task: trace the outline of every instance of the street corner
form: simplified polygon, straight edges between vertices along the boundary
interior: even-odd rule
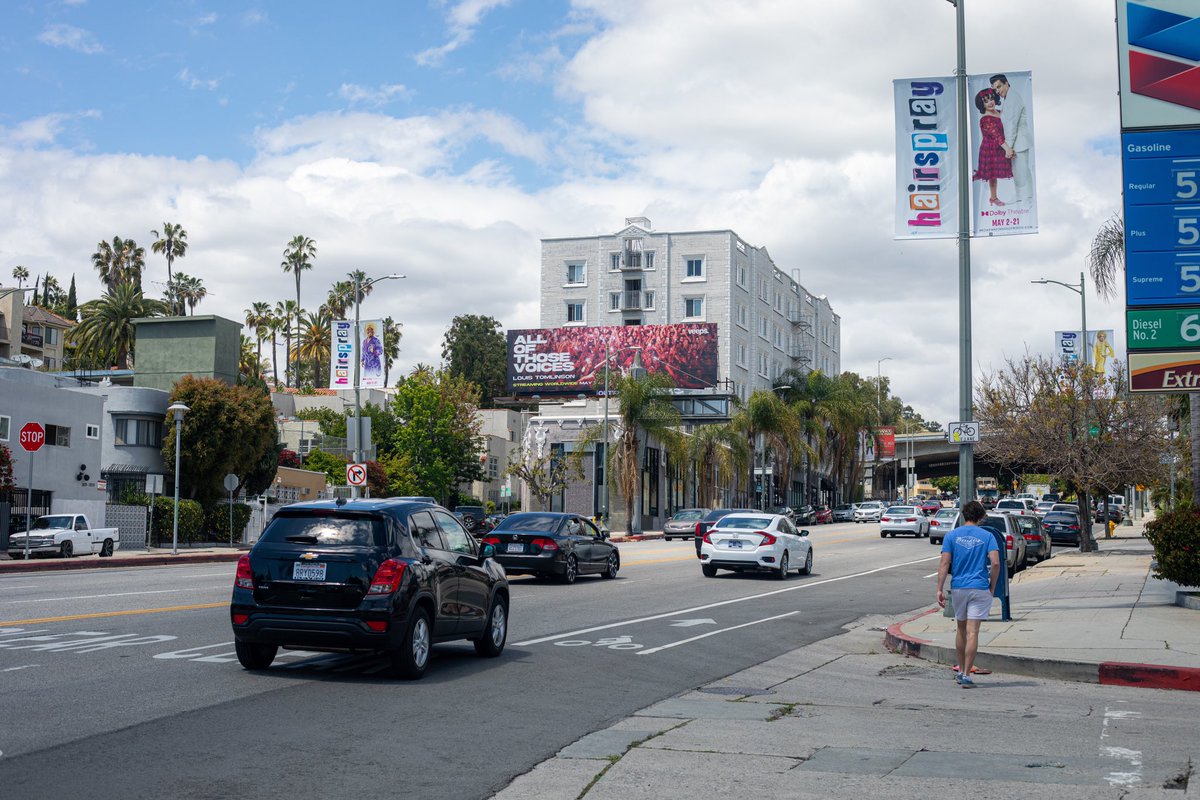
[[[886,626],[883,645],[889,650],[907,656],[922,657],[923,650],[937,647],[929,636],[933,626],[940,618],[941,609],[936,606]]]

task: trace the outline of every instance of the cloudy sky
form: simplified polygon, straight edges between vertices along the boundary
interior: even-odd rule
[[[507,328],[537,325],[540,238],[615,232],[627,216],[648,216],[658,230],[731,228],[833,303],[843,322],[842,368],[874,376],[879,358],[896,391],[928,418],[946,422],[957,417],[957,253],[954,241],[893,241],[894,163],[893,78],[950,74],[954,67],[954,8],[945,0],[405,0],[334,4],[312,0],[242,3],[183,0],[14,0],[0,6],[0,279],[16,265],[78,282],[81,301],[101,291],[89,259],[99,240],[120,234],[147,247],[164,220],[184,224],[192,247],[177,267],[204,280],[211,294],[198,310],[240,319],[251,301],[292,297],[295,285],[279,266],[286,241],[300,233],[317,241],[315,269],[303,277],[304,306],[321,303],[331,282],[358,267],[373,275],[403,271],[408,279],[381,284],[362,310],[367,317],[391,314],[406,325],[399,368],[440,361],[441,336],[456,313],[490,314]],[[968,72],[1033,70],[1040,233],[974,242],[974,360],[978,374],[1028,350],[1050,352],[1055,330],[1078,328],[1079,298],[1064,288],[1029,284],[1038,277],[1077,282],[1091,236],[1121,206],[1114,6],[1110,0],[1012,0],[967,5]],[[1123,351],[1122,296],[1108,302],[1088,293],[1089,328],[1115,328],[1118,353]],[[147,281],[166,281],[165,261],[149,254]]]

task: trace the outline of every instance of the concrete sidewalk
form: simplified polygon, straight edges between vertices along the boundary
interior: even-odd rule
[[[67,559],[55,557],[38,557],[27,560],[14,560],[0,554],[0,575],[53,571],[106,568],[123,568],[188,563],[205,563],[235,561],[249,550],[249,546],[228,547],[212,546],[214,547],[180,548],[177,555],[173,555],[169,547],[132,550],[117,550],[112,557],[101,558],[94,555],[85,555]]]

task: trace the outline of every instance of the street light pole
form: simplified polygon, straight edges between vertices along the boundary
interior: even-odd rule
[[[1046,278],[1030,281],[1035,284],[1053,284],[1061,286],[1079,294],[1081,299],[1081,322],[1082,328],[1080,345],[1082,349],[1083,365],[1087,366],[1089,362],[1088,332],[1086,318],[1086,293],[1085,274],[1081,270],[1080,277],[1080,283],[1076,285]]]
[[[959,255],[959,330],[960,358],[959,366],[960,422],[973,422],[972,333],[970,231],[971,146],[967,112],[968,98],[968,79],[966,69],[965,24],[965,0],[951,0],[956,10],[956,72],[959,163],[958,167]],[[959,447],[959,493],[962,503],[975,498],[976,486],[974,467],[973,444],[961,443]]]
[[[362,358],[361,348],[362,342],[360,328],[360,318],[361,292],[376,283],[385,280],[406,278],[406,275],[391,274],[370,280],[365,284],[360,285],[360,269],[353,272],[354,284],[355,315],[354,326],[355,348],[354,385],[355,417],[355,428],[356,434],[354,454],[355,464],[362,464],[363,446],[363,431],[361,420],[360,383],[361,379],[360,371]],[[358,486],[351,487],[353,497],[359,497],[359,491]]]
[[[181,402],[175,402],[166,410],[173,412],[176,431],[175,453],[173,528],[173,540],[172,555],[178,555],[178,533],[180,489],[181,449],[181,429],[184,416],[191,409]]]

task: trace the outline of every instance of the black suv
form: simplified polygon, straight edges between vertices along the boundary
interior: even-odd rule
[[[280,509],[250,552],[238,560],[231,609],[236,655],[246,669],[266,669],[273,661],[279,647],[322,651],[387,653],[398,676],[412,680],[424,675],[434,643],[470,639],[481,656],[498,657],[506,644],[510,591],[503,568],[492,559],[492,546],[478,544],[450,512],[432,503],[386,500],[302,502]]]
[[[483,506],[475,506],[461,505],[456,507],[453,513],[461,520],[468,531],[473,535],[488,532],[492,528],[486,521],[487,515]]]

